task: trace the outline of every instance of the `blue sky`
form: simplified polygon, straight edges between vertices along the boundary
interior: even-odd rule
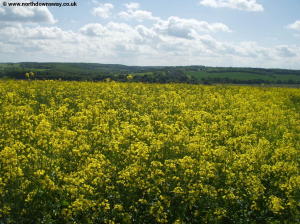
[[[112,0],[103,1],[95,0],[76,0],[77,7],[47,7],[43,6],[29,7],[3,7],[4,0],[0,0],[0,62],[39,61],[117,63],[131,65],[187,65],[232,66],[300,69],[300,0],[171,0],[142,0],[138,1]],[[22,0],[7,0],[4,2],[31,2]],[[50,0],[38,2],[59,2]],[[60,3],[69,1],[64,0]]]

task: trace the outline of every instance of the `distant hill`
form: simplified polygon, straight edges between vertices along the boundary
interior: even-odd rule
[[[130,73],[133,78],[129,81],[167,83],[172,82],[195,83],[202,83],[206,84],[219,83],[248,84],[300,84],[300,70],[274,69],[252,68],[217,67],[211,67],[192,65],[194,66],[130,66],[115,64],[81,63],[47,63],[24,62],[20,63],[0,63],[0,78],[17,79],[25,79],[25,72],[33,72],[36,74],[35,78],[40,80],[47,79],[53,79],[86,81],[100,81],[108,79],[118,81],[128,81],[127,77]]]

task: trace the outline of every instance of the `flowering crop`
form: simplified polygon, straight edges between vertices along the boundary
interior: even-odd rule
[[[178,84],[165,84],[66,82],[52,81],[0,81],[0,223],[300,223],[300,89],[287,88],[245,87],[231,86],[209,86]]]

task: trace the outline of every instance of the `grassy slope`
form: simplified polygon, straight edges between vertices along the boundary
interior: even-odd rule
[[[234,72],[214,73],[209,73],[205,71],[196,72],[192,71],[190,71],[186,73],[200,80],[203,78],[207,79],[208,78],[226,78],[240,80],[255,80],[257,79],[269,81],[278,81],[276,80],[286,81],[291,80],[300,81],[300,75],[288,74],[284,75],[274,74],[266,75],[268,74],[256,74],[244,72]]]
[[[174,67],[157,67],[129,66],[113,64],[82,63],[33,63],[27,62],[25,63],[0,63],[0,77],[6,76],[6,73],[12,71],[16,71],[22,74],[29,71],[41,73],[38,75],[51,78],[51,75],[63,75],[67,77],[73,77],[77,76],[86,77],[95,77],[98,75],[108,75],[112,76],[118,74],[125,74],[131,73],[135,75],[151,75],[153,72],[171,70],[179,70],[184,71],[185,74],[195,78],[195,79],[200,81],[204,79],[212,80],[218,78],[224,79],[225,78],[239,82],[250,80],[262,80],[268,82],[276,82],[280,81],[285,83],[291,81],[300,83],[300,71],[294,70],[270,69],[242,68],[218,68],[198,66]]]

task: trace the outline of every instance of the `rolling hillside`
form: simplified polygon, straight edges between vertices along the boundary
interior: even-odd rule
[[[139,82],[162,83],[178,82],[181,83],[202,83],[206,84],[221,83],[244,84],[300,84],[300,70],[274,69],[250,68],[213,67],[197,66],[176,66],[172,67],[168,66],[130,66],[115,64],[81,63],[45,63],[24,62],[20,63],[4,63],[0,64],[0,78],[17,79],[25,79],[25,72],[35,72],[35,79],[42,80],[48,79],[73,80],[81,81],[85,80],[90,81],[101,81],[109,78],[116,81],[127,81],[127,77],[130,73],[134,78],[130,81]]]

